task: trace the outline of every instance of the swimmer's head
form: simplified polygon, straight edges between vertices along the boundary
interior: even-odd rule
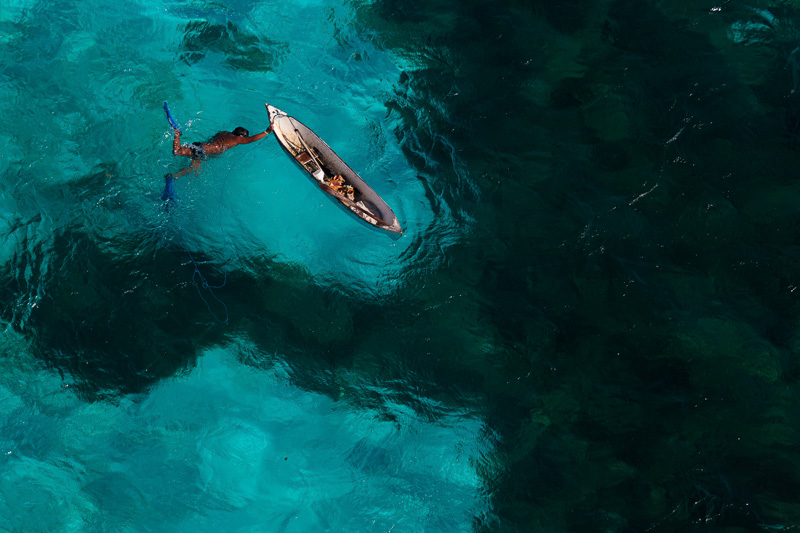
[[[248,137],[249,137],[249,131],[246,129],[242,127],[238,127],[234,129],[232,133],[237,136]]]

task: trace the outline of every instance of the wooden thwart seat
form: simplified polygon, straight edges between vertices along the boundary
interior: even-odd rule
[[[304,152],[306,151],[300,153],[297,157],[297,161],[302,164],[304,164],[308,163],[312,159],[308,152]]]

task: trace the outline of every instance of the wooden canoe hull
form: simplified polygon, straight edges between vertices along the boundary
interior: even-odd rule
[[[318,136],[309,128],[299,121],[273,106],[266,104],[267,110],[275,138],[284,150],[305,172],[316,185],[330,198],[347,211],[369,226],[398,235],[402,235],[402,229],[394,213],[384,200]],[[339,174],[346,184],[352,187],[351,198],[331,183],[330,178]]]

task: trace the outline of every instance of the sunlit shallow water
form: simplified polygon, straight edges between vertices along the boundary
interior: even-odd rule
[[[356,408],[346,398],[334,399],[293,387],[281,367],[261,372],[230,356],[230,350],[216,349],[203,354],[199,366],[186,375],[168,379],[144,394],[127,396],[115,402],[82,403],[60,377],[43,373],[34,376],[4,366],[5,384],[0,390],[3,459],[0,506],[4,527],[12,531],[65,531],[110,530],[120,531],[259,530],[302,531],[317,530],[469,530],[470,517],[485,507],[472,458],[486,451],[475,437],[483,432],[480,421],[455,411],[435,422],[421,419],[402,405],[386,405],[384,412]]]

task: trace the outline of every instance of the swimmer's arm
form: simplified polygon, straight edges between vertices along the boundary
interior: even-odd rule
[[[269,134],[272,130],[272,125],[266,130],[258,134],[249,137],[239,138],[239,144],[248,144],[259,140],[263,138]]]
[[[191,152],[187,146],[182,146],[180,141],[181,131],[176,129],[174,133],[173,146],[173,155],[178,156],[190,156]]]

